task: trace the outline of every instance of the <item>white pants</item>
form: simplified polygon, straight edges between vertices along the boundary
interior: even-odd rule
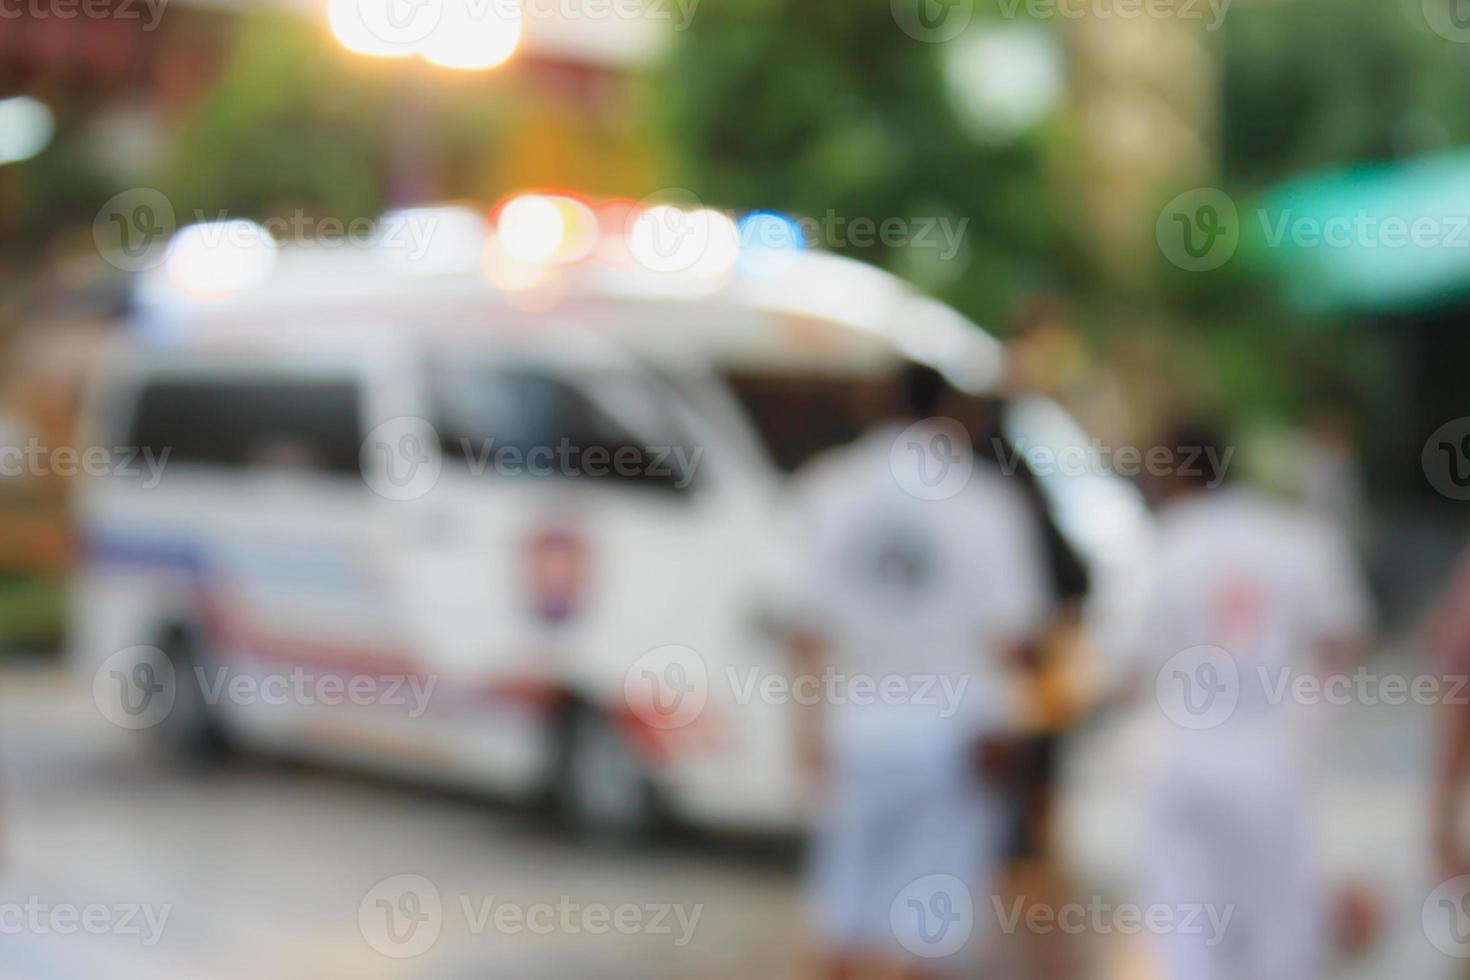
[[[1305,795],[1296,767],[1285,760],[1282,751],[1215,748],[1176,755],[1153,793],[1143,870],[1146,902],[1166,905],[1180,922],[1194,906],[1211,905],[1216,921],[1231,916],[1222,936],[1209,926],[1209,916],[1199,915],[1200,931],[1175,929],[1156,937],[1166,980],[1316,980],[1323,963],[1324,902],[1309,851],[1310,833]]]
[[[1004,826],[1004,808],[974,773],[969,743],[923,748],[912,745],[835,761],[823,817],[813,836],[809,883],[813,916],[826,942],[847,952],[868,951],[904,958],[933,958],[935,967],[962,961],[976,949],[991,911],[990,895]],[[955,931],[947,932],[943,918],[949,918]]]

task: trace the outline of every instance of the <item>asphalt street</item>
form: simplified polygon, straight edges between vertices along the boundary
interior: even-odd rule
[[[804,942],[796,849],[684,837],[636,853],[591,847],[548,832],[531,814],[478,799],[321,769],[255,760],[204,773],[164,765],[145,745],[101,719],[84,684],[49,665],[0,670],[0,910],[0,978],[401,977],[766,977],[787,975]],[[1432,888],[1424,821],[1431,713],[1419,707],[1341,707],[1328,770],[1318,790],[1323,849],[1333,881],[1367,881],[1384,897],[1387,935],[1369,959],[1339,967],[1336,977],[1453,977],[1458,964],[1428,941],[1423,917]],[[1126,726],[1107,726],[1080,736],[1072,753],[1063,825],[1068,877],[1079,896],[1124,897],[1138,828],[1136,747]]]

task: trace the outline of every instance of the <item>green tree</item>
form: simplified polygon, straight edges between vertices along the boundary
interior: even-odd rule
[[[1297,3],[1240,3],[1230,10],[1224,30],[1223,139],[1225,175],[1230,181],[1259,186],[1299,172],[1464,144],[1470,136],[1470,108],[1463,96],[1470,81],[1470,47],[1433,33],[1420,0],[1309,0]]]
[[[238,37],[221,73],[192,107],[167,164],[163,188],[183,217],[194,209],[262,217],[284,207],[301,207],[344,218],[377,214],[382,202],[389,73],[344,71],[344,53],[330,49],[319,28],[299,18],[273,13],[254,13],[240,17]]]
[[[963,251],[946,263],[913,247],[889,249],[878,243],[860,247],[841,240],[823,243],[902,272],[978,320],[994,326],[1006,317],[1018,292],[1047,282],[1062,242],[1043,187],[1042,132],[1000,145],[986,145],[967,133],[956,112],[941,64],[941,45],[919,42],[897,28],[889,3],[851,0],[707,0],[655,78],[654,96],[672,157],[671,178],[715,207],[774,209],[821,220],[830,212],[843,219],[943,217],[968,220]]]

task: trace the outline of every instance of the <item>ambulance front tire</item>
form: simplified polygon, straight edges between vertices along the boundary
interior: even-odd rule
[[[207,657],[194,629],[183,626],[174,626],[164,631],[158,645],[172,665],[175,682],[175,693],[172,707],[152,732],[163,751],[188,766],[208,766],[221,763],[234,754],[234,747],[218,715],[218,707],[209,703],[199,671],[207,669]]]
[[[604,713],[580,702],[570,702],[558,712],[556,726],[556,758],[551,800],[561,826],[581,838],[611,845],[643,844],[655,837],[664,824],[664,815],[649,773],[622,730]]]

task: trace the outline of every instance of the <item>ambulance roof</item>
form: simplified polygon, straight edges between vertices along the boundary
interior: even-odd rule
[[[475,335],[566,346],[595,335],[671,368],[684,364],[721,369],[841,373],[882,370],[904,355],[934,364],[967,391],[993,391],[1001,377],[1003,352],[994,338],[952,310],[876,267],[815,250],[790,251],[755,263],[739,262],[715,277],[687,271],[654,271],[614,251],[604,235],[593,258],[564,265],[497,264],[487,248],[440,234],[440,254],[348,241],[270,245],[268,255],[231,256],[222,239],[200,244],[204,263],[168,260],[139,278],[135,321],[142,334],[178,347],[247,342],[265,345],[308,343],[310,334],[352,337],[352,331],[412,333],[428,344],[472,343]]]

